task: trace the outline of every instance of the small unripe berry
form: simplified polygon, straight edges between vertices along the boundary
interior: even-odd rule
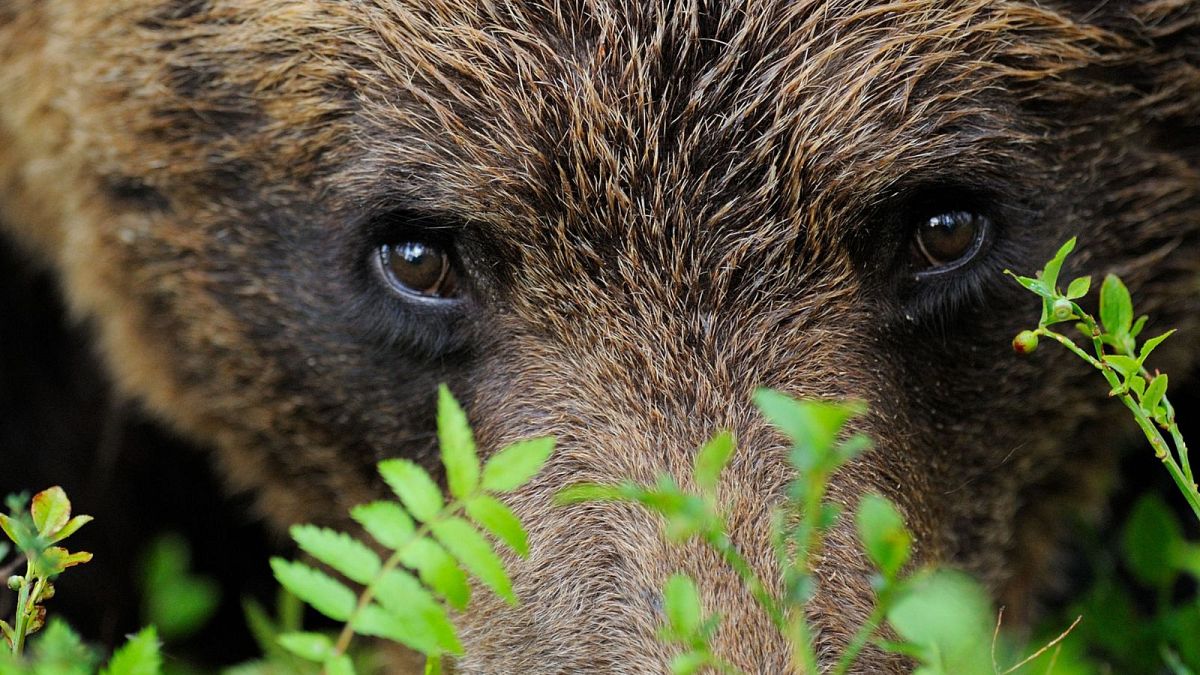
[[[1024,330],[1017,335],[1013,340],[1012,344],[1014,351],[1020,354],[1028,354],[1032,352],[1037,348],[1038,342],[1038,336],[1034,331],[1028,330]]]
[[[20,587],[23,582],[23,577],[18,575],[14,575],[9,577],[7,581],[7,585],[8,589],[14,591],[18,591]]]
[[[1052,310],[1053,317],[1057,320],[1062,321],[1070,319],[1074,314],[1074,309],[1071,301],[1064,298],[1060,298],[1053,303]]]

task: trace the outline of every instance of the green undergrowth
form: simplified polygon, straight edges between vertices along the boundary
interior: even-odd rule
[[[1076,672],[1159,673],[1190,674],[1200,671],[1200,601],[1195,590],[1200,582],[1200,543],[1185,536],[1186,526],[1162,496],[1150,492],[1137,501],[1122,529],[1119,554],[1100,550],[1093,558],[1097,580],[1068,610],[1085,618],[1063,642],[1063,651],[1087,664]],[[1074,279],[1062,290],[1059,276],[1077,241],[1073,237],[1033,278],[1007,273],[1042,300],[1038,326],[1018,334],[1012,343],[1017,353],[1032,353],[1043,338],[1052,340],[1098,371],[1108,386],[1108,397],[1118,399],[1130,414],[1177,489],[1171,499],[1180,499],[1194,518],[1188,524],[1193,531],[1200,520],[1200,496],[1185,441],[1168,394],[1169,375],[1151,367],[1150,356],[1174,331],[1142,339],[1148,316],[1136,317],[1130,292],[1116,275],[1106,275],[1099,290],[1099,320],[1077,303],[1088,295],[1093,281],[1087,276]]]

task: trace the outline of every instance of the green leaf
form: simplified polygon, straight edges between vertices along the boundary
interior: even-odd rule
[[[431,528],[438,541],[473,575],[511,604],[515,605],[517,601],[512,589],[511,582],[501,561],[485,538],[466,521],[458,517],[432,523]]]
[[[505,492],[513,490],[526,483],[539,472],[553,451],[556,442],[550,437],[543,437],[516,442],[499,451],[489,458],[483,469],[482,485],[485,490],[492,492]]]
[[[820,505],[819,514],[817,519],[816,526],[822,532],[827,531],[833,527],[841,516],[842,506],[834,502],[826,502]]]
[[[626,501],[630,499],[625,486],[621,485],[606,485],[590,483],[579,483],[564,488],[556,493],[554,497],[554,502],[559,505],[566,505],[598,501]]]
[[[878,568],[885,579],[894,579],[909,557],[911,550],[912,537],[904,525],[904,520],[891,501],[877,494],[867,494],[860,501],[856,517],[859,534],[868,555]]]
[[[1041,278],[1047,288],[1056,291],[1059,274],[1062,267],[1068,254],[1072,252],[1076,244],[1076,238],[1073,237],[1062,245],[1055,255],[1045,266],[1042,272]]]
[[[242,602],[243,613],[246,623],[255,642],[261,651],[268,660],[281,657],[285,659],[289,658],[278,643],[279,631],[274,622],[260,603],[250,598],[244,598]],[[280,590],[280,594],[287,591]]]
[[[351,511],[351,517],[357,522],[377,541],[384,546],[395,550],[405,545],[415,533],[415,526],[410,516],[398,503],[387,501],[377,501],[354,507]]]
[[[1116,275],[1108,274],[1102,284],[1100,296],[1100,310],[1102,323],[1105,330],[1112,335],[1119,337],[1127,335],[1130,331],[1133,313],[1131,297],[1126,287]]]
[[[465,413],[451,394],[445,384],[439,386],[438,400],[437,424],[442,460],[445,466],[448,486],[452,495],[461,499],[471,494],[478,486],[480,469],[473,436]]]
[[[380,570],[383,563],[376,553],[345,533],[310,525],[295,525],[289,530],[292,537],[306,553],[353,581],[364,585],[370,583]]]
[[[1069,286],[1066,295],[1067,298],[1073,300],[1086,296],[1090,289],[1091,281],[1091,276],[1084,276],[1074,279]]]
[[[711,662],[711,657],[707,654],[701,651],[688,651],[675,655],[672,659],[670,665],[672,675],[690,675],[700,672],[702,668]]]
[[[1200,634],[1200,603],[1192,603],[1182,603],[1173,610],[1165,622],[1169,638],[1166,639],[1180,652],[1176,655],[1186,663],[1200,669],[1200,643],[1194,637]]]
[[[1009,270],[1005,270],[1005,273],[1014,278],[1020,285],[1042,297],[1047,297],[1053,294],[1040,279],[1032,278],[1023,276],[1019,276]]]
[[[732,456],[735,447],[732,433],[727,430],[721,432],[708,441],[697,454],[694,463],[694,478],[700,489],[707,494],[714,494],[721,474]]]
[[[1139,361],[1144,363],[1153,350],[1175,332],[1174,329],[1153,338],[1146,340],[1142,346],[1138,357]]]
[[[311,632],[293,632],[279,635],[278,643],[289,652],[308,661],[322,663],[333,654],[334,648],[332,640],[326,634]]]
[[[107,668],[102,671],[102,675],[158,675],[162,670],[162,660],[160,652],[160,644],[154,626],[145,628],[132,637],[114,653]]]
[[[1168,383],[1168,374],[1162,373],[1153,378],[1140,398],[1141,405],[1148,415],[1153,416],[1154,412],[1158,406],[1166,392]],[[1144,382],[1143,378],[1136,378],[1136,381],[1140,381]]]
[[[30,561],[35,575],[49,578],[53,578],[70,567],[88,562],[93,558],[91,553],[82,551],[72,553],[61,547],[51,546],[39,551],[35,549],[31,551]]]
[[[1141,582],[1151,587],[1161,589],[1169,587],[1173,582],[1178,571],[1177,561],[1179,551],[1185,547],[1185,542],[1180,524],[1175,516],[1158,495],[1152,493],[1143,497],[1136,503],[1123,531],[1122,550],[1125,561],[1131,573]]]
[[[1140,362],[1136,359],[1132,357],[1121,355],[1104,355],[1103,360],[1124,377],[1129,377],[1140,372],[1141,366]]]
[[[392,570],[386,574],[377,586],[377,598],[381,606],[390,614],[396,618],[414,640],[431,643],[435,648],[424,653],[438,653],[442,652],[461,653],[462,648],[446,611],[417,579],[403,570]]]
[[[352,660],[350,656],[346,654],[338,654],[331,657],[325,661],[323,665],[324,675],[355,675],[356,671]]]
[[[379,472],[414,518],[421,521],[429,521],[440,512],[444,505],[441,490],[425,470],[415,463],[405,459],[394,458],[382,461],[378,465]]]
[[[4,503],[10,514],[14,515],[24,511],[29,499],[29,492],[20,492],[18,493],[11,493],[5,496]]]
[[[80,515],[72,518],[48,540],[51,543],[56,543],[63,540],[76,532],[84,525],[92,521],[94,517],[87,515]]]
[[[898,635],[909,644],[921,663],[931,669],[920,672],[950,675],[973,673],[993,673],[990,652],[995,615],[987,595],[981,586],[965,574],[946,570],[941,570],[911,578],[903,593],[887,613],[888,620]]]
[[[442,675],[443,671],[441,658],[438,656],[427,656],[423,673],[425,675]]]
[[[1134,338],[1138,337],[1144,328],[1149,318],[1147,315],[1143,315],[1137,319],[1130,332],[1130,336]]]
[[[428,655],[445,653],[447,650],[440,645],[430,628],[412,612],[404,616],[399,616],[376,604],[369,604],[356,618],[352,626],[355,632],[366,636],[379,637],[400,643],[420,653]]]
[[[1195,675],[1195,672],[1191,669],[1182,661],[1178,655],[1165,644],[1160,647],[1161,655],[1171,671],[1172,675]]]
[[[36,494],[33,498],[30,508],[35,528],[40,535],[47,538],[51,537],[66,525],[70,517],[71,505],[62,487],[54,486]]]
[[[188,542],[179,535],[165,535],[155,539],[143,558],[141,581],[145,619],[155,626],[162,638],[168,642],[192,635],[212,617],[220,601],[220,589],[213,580],[193,575],[189,572],[190,554]]]
[[[467,577],[451,555],[436,542],[428,538],[421,538],[412,541],[401,554],[401,563],[417,571],[422,581],[447,600],[452,607],[460,610],[465,609],[470,598],[471,590]]]
[[[35,548],[37,544],[34,533],[22,520],[2,514],[0,514],[0,527],[8,537],[16,546],[18,550],[26,551]]]
[[[1147,384],[1146,380],[1142,377],[1134,377],[1129,380],[1130,389],[1136,392],[1140,400],[1146,392]]]
[[[100,659],[95,650],[84,644],[78,634],[62,619],[55,617],[50,619],[31,647],[33,652],[33,662],[37,664],[36,675],[86,675],[95,673]],[[0,672],[8,674],[4,667],[6,662],[0,656]],[[7,624],[0,620],[0,631]]]
[[[874,443],[869,435],[857,433],[852,435],[843,442],[839,444],[836,450],[839,464],[843,464],[851,460],[864,452],[869,450],[873,447]]]
[[[288,561],[281,558],[272,558],[270,562],[276,579],[282,586],[321,613],[336,621],[346,621],[353,611],[356,603],[356,596],[349,588],[326,574],[301,563]]]
[[[669,578],[663,589],[663,602],[669,631],[679,642],[688,641],[697,631],[703,620],[700,596],[693,580],[685,574],[676,573]]]
[[[465,507],[468,516],[481,527],[506,544],[521,557],[528,557],[529,551],[526,532],[517,516],[505,505],[493,497],[486,495],[477,495],[466,502]]]
[[[834,403],[819,401],[799,401],[780,392],[768,389],[758,389],[754,395],[755,403],[767,419],[790,439],[798,452],[793,454],[800,471],[832,469],[831,460],[835,459],[832,452],[834,443],[846,422],[863,411],[863,405],[855,403]]]

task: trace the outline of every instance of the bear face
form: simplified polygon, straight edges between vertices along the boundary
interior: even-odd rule
[[[1000,273],[1046,259],[1067,236],[1080,234],[1079,272],[1120,272],[1159,322],[1182,330],[1163,350],[1163,365],[1182,376],[1193,359],[1200,188],[1200,7],[1192,0],[1114,4],[957,1],[869,2],[503,2],[132,0],[85,8],[56,0],[0,3],[0,84],[19,95],[0,102],[0,220],[57,272],[76,313],[92,322],[117,385],[188,434],[211,444],[234,487],[253,489],[273,522],[343,522],[349,507],[383,493],[373,463],[396,454],[436,464],[431,418],[435,384],[445,381],[465,404],[483,448],[550,433],[560,444],[547,469],[511,501],[530,529],[533,556],[512,566],[519,608],[480,596],[464,618],[465,672],[602,672],[664,668],[671,651],[656,641],[658,588],[676,570],[692,574],[725,618],[714,649],[748,671],[783,672],[788,652],[735,577],[707,550],[666,546],[651,515],[625,505],[552,506],[554,492],[578,481],[650,480],[661,471],[684,476],[697,446],[722,427],[733,430],[740,446],[723,487],[735,543],[767,580],[776,576],[767,517],[790,477],[782,441],[751,408],[751,390],[766,385],[803,397],[863,399],[871,410],[857,425],[877,446],[833,481],[831,498],[848,506],[869,490],[896,500],[916,534],[919,560],[959,563],[1016,603],[1043,573],[1053,536],[1041,523],[1065,494],[1088,492],[1080,464],[1102,473],[1109,455],[1079,441],[1107,422],[1086,367],[1010,357],[1009,338],[1031,320],[1030,298]],[[867,565],[847,525],[830,535],[812,610],[827,655],[843,645],[871,607]],[[870,651],[863,672],[903,671],[904,663]]]

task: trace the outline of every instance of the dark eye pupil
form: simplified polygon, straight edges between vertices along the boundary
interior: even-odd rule
[[[423,295],[442,297],[454,296],[454,275],[448,255],[438,247],[419,241],[410,241],[394,245],[385,245],[380,248],[381,263],[385,274],[391,282],[400,286],[405,290]]]
[[[939,214],[929,218],[920,225],[916,234],[916,240],[921,253],[930,265],[936,267],[944,266],[957,261],[972,253],[984,231],[981,215],[963,211],[958,211]]]

